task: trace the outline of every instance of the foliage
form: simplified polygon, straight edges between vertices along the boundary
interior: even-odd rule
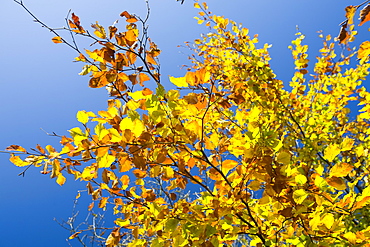
[[[237,243],[246,246],[370,246],[369,200],[370,196],[368,155],[369,145],[370,94],[361,84],[369,74],[369,41],[363,42],[358,49],[349,47],[355,36],[352,6],[346,9],[346,28],[351,25],[345,39],[340,35],[337,42],[329,36],[321,35],[323,46],[312,71],[308,71],[308,46],[303,44],[305,36],[298,32],[290,47],[294,59],[295,73],[288,86],[278,79],[270,67],[268,45],[259,46],[257,35],[251,37],[247,28],[221,16],[212,15],[206,4],[196,2],[195,7],[200,9],[198,23],[209,27],[209,32],[187,46],[194,52],[190,58],[192,65],[183,77],[169,79],[177,89],[166,89],[162,86],[158,57],[160,50],[148,36],[146,20],[125,11],[120,15],[127,20],[126,30],[120,33],[115,25],[105,28],[97,23],[92,25],[93,35],[83,27],[78,16],[72,13],[67,30],[71,33],[90,38],[98,48],[81,52],[73,39],[70,43],[53,29],[48,29],[58,35],[51,40],[55,43],[65,43],[79,53],[75,60],[85,63],[80,75],[90,75],[89,86],[93,88],[106,88],[110,96],[107,109],[97,112],[78,111],[77,119],[82,125],[69,130],[70,136],[60,136],[61,149],[39,146],[29,151],[14,144],[6,149],[12,153],[10,161],[19,167],[32,166],[40,168],[60,185],[65,184],[67,174],[86,183],[88,193],[93,198],[88,210],[95,207],[113,211],[116,216],[115,225],[104,240],[106,246],[187,246],[223,246]],[[361,25],[369,20],[368,4],[361,13]],[[358,104],[361,108],[358,113],[352,113],[348,104]],[[75,231],[70,238],[77,238],[82,231]],[[348,49],[338,53],[338,44]]]

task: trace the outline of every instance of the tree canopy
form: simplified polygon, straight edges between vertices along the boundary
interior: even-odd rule
[[[143,18],[125,11],[120,16],[127,22],[124,31],[113,25],[106,28],[95,22],[89,31],[77,14],[71,12],[66,29],[68,36],[61,35],[59,30],[49,27],[34,16],[35,20],[55,34],[52,42],[65,44],[78,53],[75,60],[84,64],[80,75],[88,75],[90,88],[104,88],[109,92],[108,107],[98,112],[79,111],[76,116],[80,126],[69,130],[70,136],[59,136],[61,147],[41,146],[28,150],[18,145],[11,145],[6,150],[11,153],[10,161],[18,167],[36,167],[62,185],[70,178],[84,182],[93,201],[87,210],[111,210],[115,216],[115,221],[102,232],[89,229],[74,229],[69,239],[79,239],[89,232],[106,246],[287,246],[370,246],[370,227],[369,144],[370,94],[362,84],[369,74],[370,41],[362,41],[357,49],[352,45],[357,33],[355,29],[370,20],[370,5],[367,1],[360,5],[346,7],[346,17],[337,38],[320,34],[323,45],[312,69],[308,68],[309,61],[303,33],[298,32],[290,47],[294,61],[295,73],[289,82],[280,81],[270,66],[269,44],[259,45],[257,35],[251,37],[247,28],[225,17],[211,14],[206,3],[195,2],[194,7],[199,9],[198,24],[207,26],[210,31],[187,45],[192,52],[187,72],[181,77],[169,77],[173,88],[164,88],[158,57],[162,51],[149,36],[147,23],[149,15]],[[93,48],[80,50],[75,39],[76,34],[91,40]],[[348,104],[360,106],[358,113],[350,108]],[[361,22],[355,25],[354,17],[358,14]],[[28,11],[22,2],[18,3]]]

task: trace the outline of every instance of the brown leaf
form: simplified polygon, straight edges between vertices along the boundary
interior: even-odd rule
[[[78,29],[78,31],[76,30],[74,30],[75,32],[80,33],[85,33],[85,32],[84,28],[80,25],[80,21],[78,16],[76,16],[73,12],[72,14],[72,20],[73,21],[69,20],[69,25],[71,28]]]
[[[327,177],[326,181],[329,185],[337,189],[338,190],[345,190],[347,187],[344,181],[340,178],[333,176],[328,178]]]
[[[8,146],[6,149],[6,150],[11,151],[13,151],[26,152],[26,151],[27,150],[22,147],[18,145],[10,145],[12,146]]]
[[[369,4],[365,6],[360,12],[360,18],[361,22],[360,22],[359,26],[362,26],[365,22],[370,21],[370,3],[367,3]]]
[[[341,44],[343,43],[347,43],[348,40],[350,36],[347,31],[346,29],[347,25],[347,22],[345,22],[341,27],[340,33],[337,38],[340,42]]]

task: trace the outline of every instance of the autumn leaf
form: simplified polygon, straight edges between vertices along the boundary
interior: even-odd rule
[[[360,46],[359,51],[358,49],[358,53],[357,55],[358,59],[365,59],[369,57],[370,55],[370,41],[364,41]]]
[[[328,178],[327,177],[326,181],[329,185],[337,189],[338,190],[345,190],[347,187],[343,180],[342,179],[338,177],[333,176]]]
[[[324,152],[324,158],[330,162],[332,162],[336,156],[340,154],[340,149],[338,145],[336,144],[331,144],[328,146],[327,147]]]
[[[85,112],[87,111],[78,111],[77,116],[77,120],[82,123],[85,124],[89,121],[89,117],[87,113]]]
[[[52,41],[55,43],[63,43],[62,38],[59,36],[55,36],[57,37],[52,38]]]
[[[347,6],[345,9],[347,21],[348,26],[349,25],[353,24],[353,19],[357,9],[355,6],[349,5],[351,6]]]
[[[344,177],[348,175],[354,167],[350,164],[341,162],[336,164],[330,169],[330,176],[335,177]]]
[[[128,22],[122,27],[115,22],[107,30],[97,22],[92,25],[94,36],[84,31],[77,16],[73,14],[67,29],[89,39],[94,50],[85,50],[86,56],[80,53],[75,61],[84,62],[80,75],[89,75],[89,87],[104,88],[108,91],[107,107],[94,113],[83,110],[77,112],[76,117],[81,126],[69,129],[69,136],[52,135],[59,138],[60,147],[48,145],[43,148],[39,145],[28,150],[18,145],[11,145],[3,152],[10,153],[10,161],[24,170],[37,169],[55,179],[60,186],[66,184],[68,175],[85,184],[85,191],[79,191],[76,199],[85,192],[92,199],[87,209],[95,222],[104,222],[102,211],[114,216],[113,221],[102,224],[92,233],[90,223],[84,222],[69,239],[77,238],[81,232],[111,247],[120,245],[137,246],[232,246],[242,242],[246,246],[276,245],[307,246],[314,244],[319,246],[352,245],[362,246],[370,242],[370,229],[366,224],[366,209],[370,201],[370,187],[368,183],[368,120],[370,116],[370,94],[364,84],[368,78],[370,42],[366,40],[360,41],[359,49],[350,44],[357,32],[352,21],[359,6],[349,6],[345,9],[346,19],[337,38],[333,40],[330,35],[318,34],[322,39],[322,46],[315,61],[309,66],[309,44],[303,44],[305,36],[299,31],[289,47],[294,59],[292,78],[285,81],[270,68],[269,44],[259,44],[258,35],[251,35],[249,29],[225,17],[212,14],[205,3],[196,2],[193,7],[201,9],[197,23],[205,25],[208,31],[193,42],[186,43],[191,52],[189,65],[181,77],[168,77],[174,87],[167,89],[162,66],[156,58],[162,52],[149,37],[147,19],[130,14],[126,10],[120,14]],[[360,13],[361,25],[369,20],[369,3]],[[358,111],[350,111],[355,104],[361,106],[357,117],[348,117]],[[52,42],[59,43],[65,40],[57,33]],[[70,47],[77,47],[77,39],[73,40]]]
[[[131,15],[126,11],[123,12],[119,15],[122,17],[126,17],[126,21],[130,23],[134,23],[138,21],[138,19],[133,15]]]
[[[7,147],[6,150],[11,151],[27,152],[26,151],[26,149],[18,145],[11,145]]]
[[[370,20],[370,3],[368,3],[360,12],[360,22],[359,26],[361,26],[366,22]]]
[[[188,84],[186,80],[186,77],[180,77],[178,78],[172,77],[169,78],[170,80],[175,86],[180,87],[188,87]]]
[[[21,167],[26,166],[31,164],[29,163],[24,161],[18,156],[16,156],[12,154],[9,160],[15,165],[19,167]]]
[[[348,40],[350,36],[347,30],[346,31],[347,25],[347,23],[346,23],[341,26],[340,32],[337,38],[340,42],[341,44],[346,43],[347,43]]]
[[[77,237],[81,232],[80,231],[73,233],[69,238],[69,239],[73,239]]]
[[[73,30],[74,32],[81,33],[85,33],[85,31],[81,25],[80,24],[80,20],[78,16],[76,16],[73,12],[72,14],[72,20],[69,20],[68,23],[70,27],[70,28],[74,29],[78,29],[77,30]]]
[[[91,27],[95,29],[94,33],[98,38],[105,39],[106,37],[106,33],[104,28],[96,22],[96,24],[92,24]]]
[[[56,181],[61,187],[64,183],[65,185],[66,179],[62,174],[63,173],[59,173],[57,177]]]

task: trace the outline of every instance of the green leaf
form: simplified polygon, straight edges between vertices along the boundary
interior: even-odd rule
[[[164,85],[158,84],[158,87],[156,89],[156,95],[161,97],[165,97],[164,96],[166,93],[166,91],[164,87],[162,86]]]
[[[172,231],[172,232],[177,228],[179,221],[180,220],[176,219],[172,218],[173,219],[169,219],[166,223],[165,227],[165,231]]]

